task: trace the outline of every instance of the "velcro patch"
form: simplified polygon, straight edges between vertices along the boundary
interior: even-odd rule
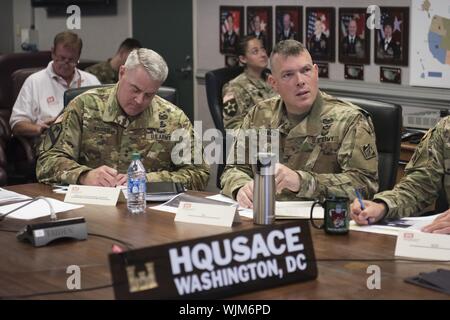
[[[362,146],[361,147],[361,151],[365,159],[368,160],[375,157],[376,155],[376,154],[371,144],[366,144]]]
[[[57,142],[62,131],[62,123],[60,122],[56,123],[55,121],[47,130],[45,136],[40,146],[40,151],[47,151],[53,147],[56,142]]]
[[[229,100],[225,103],[224,104],[223,108],[226,115],[231,117],[237,114],[238,107],[235,99],[234,98],[230,100]]]

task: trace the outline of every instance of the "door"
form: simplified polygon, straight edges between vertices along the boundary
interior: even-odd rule
[[[178,97],[178,106],[180,106],[192,122],[194,118],[193,105],[193,37],[192,0],[153,0],[149,1],[141,0],[132,0],[133,23],[133,37],[141,41],[142,45],[147,48],[154,50],[162,55],[169,67],[169,75],[164,85],[176,88]]]

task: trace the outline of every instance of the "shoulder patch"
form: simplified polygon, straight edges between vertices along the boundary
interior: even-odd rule
[[[59,137],[62,131],[62,122],[57,122],[59,123],[54,122],[47,131],[40,145],[40,152],[44,152],[50,150],[58,140]]]
[[[230,100],[228,100],[225,104],[224,102],[223,110],[226,115],[232,117],[237,114],[238,108],[235,98],[234,100],[234,98]]]
[[[376,155],[376,154],[371,144],[369,143],[367,144],[362,145],[360,149],[365,159],[368,160],[375,157]]]

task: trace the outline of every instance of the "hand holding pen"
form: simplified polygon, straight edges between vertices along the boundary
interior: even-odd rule
[[[382,219],[386,212],[386,206],[382,203],[378,203],[371,201],[363,200],[359,191],[355,190],[357,196],[351,206],[351,214],[350,212],[351,217],[357,224],[362,225],[369,225],[374,223]]]

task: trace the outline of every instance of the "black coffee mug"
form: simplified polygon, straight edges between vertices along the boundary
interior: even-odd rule
[[[310,215],[311,224],[318,229],[324,229],[326,233],[331,234],[347,234],[349,231],[349,198],[343,197],[330,197],[332,198],[327,198],[322,202],[318,201],[318,200],[314,202],[311,208]],[[319,203],[324,209],[324,222],[321,226],[316,225],[313,217],[313,213],[314,207]]]

